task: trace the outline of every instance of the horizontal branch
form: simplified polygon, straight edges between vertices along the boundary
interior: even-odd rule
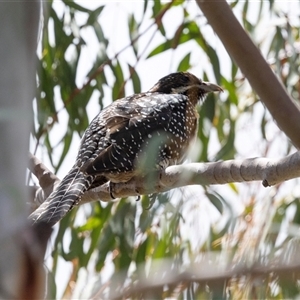
[[[278,261],[272,261],[264,264],[254,263],[250,267],[245,263],[235,264],[237,263],[220,263],[221,253],[214,252],[202,253],[203,257],[199,263],[195,263],[189,266],[185,266],[184,270],[175,270],[173,260],[161,260],[157,262],[153,261],[150,268],[147,272],[148,276],[145,276],[145,265],[138,266],[136,273],[138,274],[138,279],[137,283],[119,290],[113,290],[110,295],[110,299],[120,299],[124,297],[129,298],[134,298],[142,293],[152,292],[156,290],[160,290],[164,287],[168,286],[173,288],[183,283],[187,284],[195,282],[211,286],[219,282],[218,286],[223,287],[229,279],[245,276],[250,276],[261,277],[261,280],[270,276],[271,273],[274,278],[274,273],[278,276],[282,276],[290,281],[294,280],[295,273],[299,274],[300,270],[300,264],[296,257],[291,261],[287,262],[282,258]],[[119,286],[125,281],[127,273],[120,273],[119,276],[113,275],[119,282],[114,282],[114,286]],[[101,298],[99,292],[96,297]]]
[[[108,183],[88,191],[83,195],[80,204],[96,201],[109,201],[113,199],[112,195],[116,198],[121,198],[146,194],[161,193],[172,189],[189,185],[206,185],[223,184],[237,182],[262,181],[263,186],[267,187],[295,178],[300,177],[300,151],[281,159],[255,158],[240,160],[232,160],[210,163],[189,163],[181,165],[170,166],[164,170],[157,171],[142,177],[134,178],[128,182],[124,183]],[[38,192],[39,198],[36,202],[43,203],[42,196],[48,196],[55,186],[59,183],[59,179],[46,168],[38,159],[31,155],[30,162],[35,165],[30,169],[38,179],[43,193]]]

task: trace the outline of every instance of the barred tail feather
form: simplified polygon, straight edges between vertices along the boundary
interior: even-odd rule
[[[54,190],[41,206],[36,209],[28,218],[35,223],[45,222],[52,226],[64,217],[68,211],[72,209],[74,205],[78,204],[82,195],[90,186],[94,180],[94,176],[91,176],[83,174],[78,167],[73,167],[73,168],[60,183],[55,191]]]

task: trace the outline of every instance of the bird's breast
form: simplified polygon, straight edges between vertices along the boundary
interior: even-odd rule
[[[179,131],[182,133],[179,135],[175,135],[174,140],[175,138],[173,147],[179,150],[175,151],[176,157],[173,158],[177,160],[177,163],[181,163],[187,155],[188,149],[194,142],[197,135],[198,123],[199,114],[193,104],[187,100],[185,110],[185,115],[183,119],[175,120],[178,122],[178,126],[182,128]]]
[[[191,146],[194,141],[197,134],[198,122],[198,114],[193,104],[186,98],[180,105],[176,105],[176,109],[174,109],[168,127],[164,136],[164,141],[165,141],[160,149],[159,164],[162,168],[166,168],[168,166],[178,164],[182,162],[185,158],[188,152],[188,148]]]

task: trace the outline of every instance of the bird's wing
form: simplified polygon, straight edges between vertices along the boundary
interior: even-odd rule
[[[162,133],[168,133],[168,129],[172,120],[174,113],[178,113],[180,107],[182,114],[184,110],[182,102],[186,101],[185,96],[181,95],[152,94],[148,95],[146,94],[138,99],[130,98],[125,98],[117,101],[100,113],[98,121],[99,125],[104,119],[106,133],[106,137],[109,141],[104,149],[98,155],[95,159],[89,161],[82,167],[82,171],[90,175],[112,172],[132,171],[134,161],[142,146],[144,146],[148,139],[155,135]]]

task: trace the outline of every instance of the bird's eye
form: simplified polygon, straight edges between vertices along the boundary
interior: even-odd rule
[[[184,81],[186,82],[190,82],[188,81],[190,80],[188,75],[185,75],[184,77]]]

